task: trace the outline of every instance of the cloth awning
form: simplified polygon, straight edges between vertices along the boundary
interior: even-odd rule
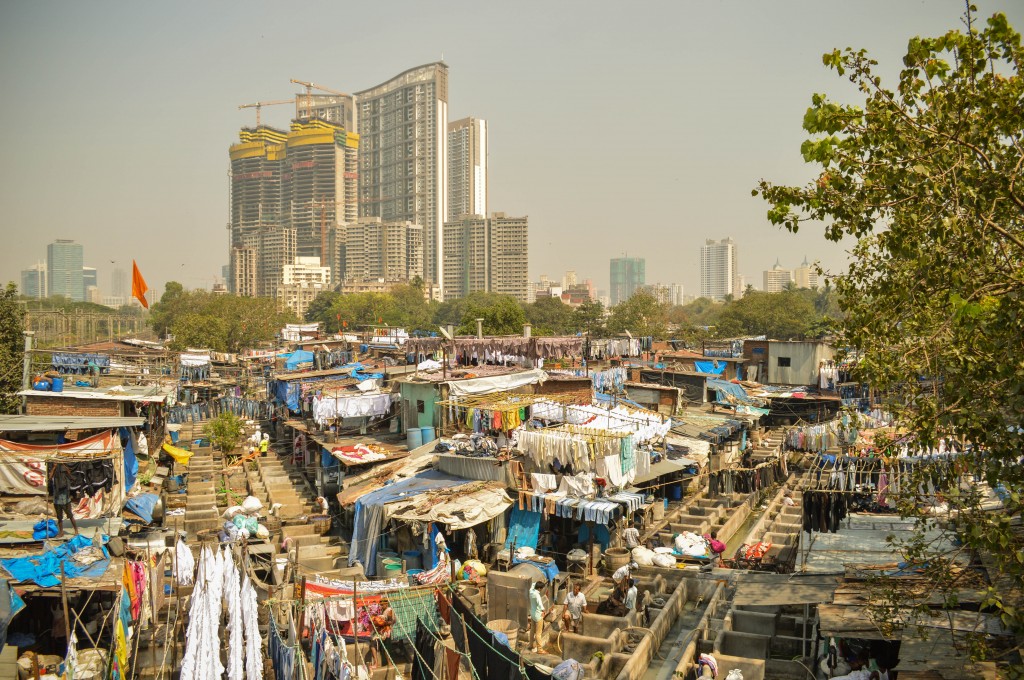
[[[633,481],[634,484],[639,484],[669,474],[678,473],[691,466],[701,467],[701,463],[697,459],[686,457],[674,460],[664,459],[652,465],[648,473],[640,475],[639,473]]]
[[[385,506],[432,490],[453,487],[465,484],[467,480],[430,470],[386,486],[359,497],[354,504],[353,529],[349,559],[349,567],[359,563],[363,565],[366,575],[375,576],[378,539],[382,534],[386,517]]]
[[[384,512],[393,519],[439,523],[446,525],[449,530],[457,530],[467,528],[489,520],[502,513],[513,504],[504,489],[502,483],[486,482],[472,482],[461,486],[439,492],[421,494],[415,497],[388,504]]]
[[[529,385],[543,383],[547,378],[547,374],[541,369],[532,369],[517,373],[449,382],[450,395],[457,396],[483,395],[512,390]]]

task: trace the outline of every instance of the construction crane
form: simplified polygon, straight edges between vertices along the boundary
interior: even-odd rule
[[[261,107],[266,106],[288,104],[294,104],[296,99],[291,99],[289,100],[279,100],[258,102],[247,104],[239,105],[238,109],[252,108],[256,108],[256,126],[260,128],[261,122]]]
[[[306,104],[307,112],[312,118],[312,91],[314,89],[331,94],[346,96],[351,96],[350,94],[332,89],[315,83],[299,80],[294,78],[289,81],[295,84],[303,85],[306,89]]]

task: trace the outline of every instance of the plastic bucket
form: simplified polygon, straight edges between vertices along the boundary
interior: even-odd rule
[[[383,576],[385,569],[386,560],[397,560],[397,553],[389,551],[378,551],[376,557],[376,568],[375,573],[379,576]]]
[[[630,551],[624,548],[610,548],[604,552],[605,563],[609,574],[611,574],[621,567],[629,563],[630,559]]]
[[[401,562],[397,564],[385,564],[384,578],[397,578],[401,576],[402,572],[402,567]]]
[[[422,432],[422,443],[425,444],[432,442],[436,439],[435,428],[431,426],[421,428]]]
[[[423,569],[408,569],[407,574],[410,586],[415,586],[420,585],[416,577],[418,574],[423,573]]]
[[[682,484],[674,484],[667,487],[668,495],[670,500],[678,501],[682,499]]]
[[[171,431],[170,434],[171,440],[174,445],[178,444],[179,440],[179,433],[176,431]]]
[[[409,450],[412,450],[418,448],[423,445],[423,429],[417,427],[415,428],[409,428],[407,432],[407,446]]]
[[[61,378],[55,378],[57,377],[51,379],[51,391],[56,392],[63,392],[64,380]]]
[[[406,551],[402,554],[405,561],[407,569],[410,571],[414,569],[418,570],[422,568],[422,556],[421,552],[417,550],[418,551]]]

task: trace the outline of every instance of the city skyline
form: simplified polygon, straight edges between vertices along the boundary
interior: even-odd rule
[[[513,214],[531,215],[530,281],[543,272],[577,268],[606,289],[607,261],[627,248],[621,242],[623,205],[646,225],[641,242],[627,247],[646,259],[649,280],[679,281],[690,291],[699,290],[699,254],[692,244],[732,236],[743,251],[740,273],[755,282],[786,249],[805,254],[831,271],[845,267],[845,245],[828,243],[812,224],[795,236],[767,225],[765,203],[749,194],[759,177],[798,183],[810,178],[799,151],[802,115],[815,91],[854,100],[849,84],[821,66],[821,53],[848,46],[867,49],[890,86],[910,37],[959,28],[963,5],[951,0],[919,5],[866,2],[849,8],[805,1],[776,6],[742,1],[700,6],[662,3],[622,16],[589,4],[586,11],[567,6],[488,7],[476,12],[441,12],[413,3],[353,8],[318,4],[323,22],[291,21],[277,4],[253,2],[240,14],[187,3],[169,13],[158,7],[122,3],[100,10],[75,4],[11,3],[0,14],[0,85],[7,104],[0,113],[0,135],[6,154],[0,169],[1,230],[18,236],[0,256],[0,279],[17,281],[55,239],[72,237],[85,247],[99,271],[100,286],[134,257],[158,297],[167,279],[206,289],[222,277],[228,216],[224,145],[254,119],[252,110],[237,111],[241,103],[294,96],[302,90],[288,81],[299,76],[351,93],[410,69],[443,58],[449,69],[452,108],[447,120],[478,116],[497,132],[489,136],[489,203]],[[607,147],[594,141],[611,130],[644,130],[616,150],[616,172],[605,172]],[[979,19],[1003,10],[1014,25],[1024,24],[1024,6],[1008,1],[978,3]],[[378,31],[353,31],[342,41],[328,39],[343,17],[346,25],[387,26],[390,50],[375,49],[384,36]],[[294,112],[271,106],[261,111],[265,122],[285,129]],[[685,42],[676,38],[678,26],[707,26]],[[605,106],[607,89],[617,89],[616,106]],[[531,19],[532,9],[550,17],[540,25]],[[524,32],[538,49],[520,49]],[[784,42],[775,37],[784,26],[793,28]],[[169,143],[165,130],[186,130]],[[73,116],[57,113],[74,100]],[[50,134],[58,119],[62,134]]]

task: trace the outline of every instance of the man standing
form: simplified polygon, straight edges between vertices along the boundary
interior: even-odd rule
[[[624,593],[626,591],[632,571],[638,568],[639,565],[635,562],[630,562],[618,568],[612,575],[612,579],[616,586],[616,589]]]
[[[64,535],[63,519],[66,515],[70,520],[77,536],[79,532],[73,513],[71,502],[71,473],[67,466],[57,463],[52,466],[49,472],[48,489],[53,501],[58,528],[58,537]]]
[[[641,545],[639,529],[635,525],[625,529],[622,534],[625,545],[627,549],[632,550]]]
[[[263,433],[259,446],[260,455],[265,458],[269,449],[269,433]]]
[[[563,624],[564,630],[570,630],[573,632],[581,632],[582,616],[585,610],[587,603],[587,598],[581,591],[581,586],[579,582],[574,582],[571,592],[567,593],[565,603],[565,611],[563,614]]]
[[[532,624],[531,649],[532,653],[540,653],[541,637],[543,630],[544,617],[547,611],[544,605],[543,597],[540,591],[543,587],[544,583],[538,580],[534,585],[530,592],[530,620]]]

